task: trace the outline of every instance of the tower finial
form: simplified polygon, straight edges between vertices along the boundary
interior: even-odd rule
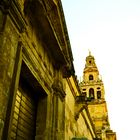
[[[92,51],[88,50],[89,52],[89,56],[91,56],[91,52]]]

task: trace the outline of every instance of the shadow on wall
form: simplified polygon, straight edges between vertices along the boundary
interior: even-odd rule
[[[74,138],[71,139],[74,140],[88,140],[88,139],[84,137],[78,138],[74,137]]]

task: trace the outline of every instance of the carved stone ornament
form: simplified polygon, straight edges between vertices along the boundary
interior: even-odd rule
[[[54,82],[52,86],[53,89],[55,94],[58,94],[56,95],[60,96],[61,99],[64,100],[66,94],[63,88],[63,84],[60,79],[56,78],[55,77]]]

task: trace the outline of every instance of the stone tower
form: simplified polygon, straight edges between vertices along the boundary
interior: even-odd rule
[[[116,139],[116,135],[115,134],[110,128],[110,126],[108,116],[107,105],[105,99],[105,94],[104,85],[102,80],[95,62],[94,56],[91,55],[91,52],[89,52],[89,54],[86,58],[86,62],[85,67],[83,71],[83,80],[79,83],[82,94],[86,96],[86,99],[88,104],[88,108],[92,118],[92,120],[95,126],[95,129],[97,136],[103,140],[114,140]]]

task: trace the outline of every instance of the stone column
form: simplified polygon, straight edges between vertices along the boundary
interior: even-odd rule
[[[13,76],[16,58],[17,53],[17,49],[19,37],[14,27],[13,26],[12,22],[9,16],[4,11],[3,9],[2,12],[0,8],[0,139],[1,139],[4,127],[4,124],[6,117],[7,108],[9,100],[10,94],[13,94],[11,93],[10,93]]]
[[[61,80],[57,78],[55,78],[54,81],[53,86],[52,86],[54,91],[53,98],[53,115],[52,113],[53,117],[52,115],[53,119],[52,117],[53,120],[52,123],[53,121],[52,126],[52,140],[64,140],[64,130],[65,122],[64,118],[65,114],[65,108],[64,104],[65,94],[63,87],[62,80]]]

